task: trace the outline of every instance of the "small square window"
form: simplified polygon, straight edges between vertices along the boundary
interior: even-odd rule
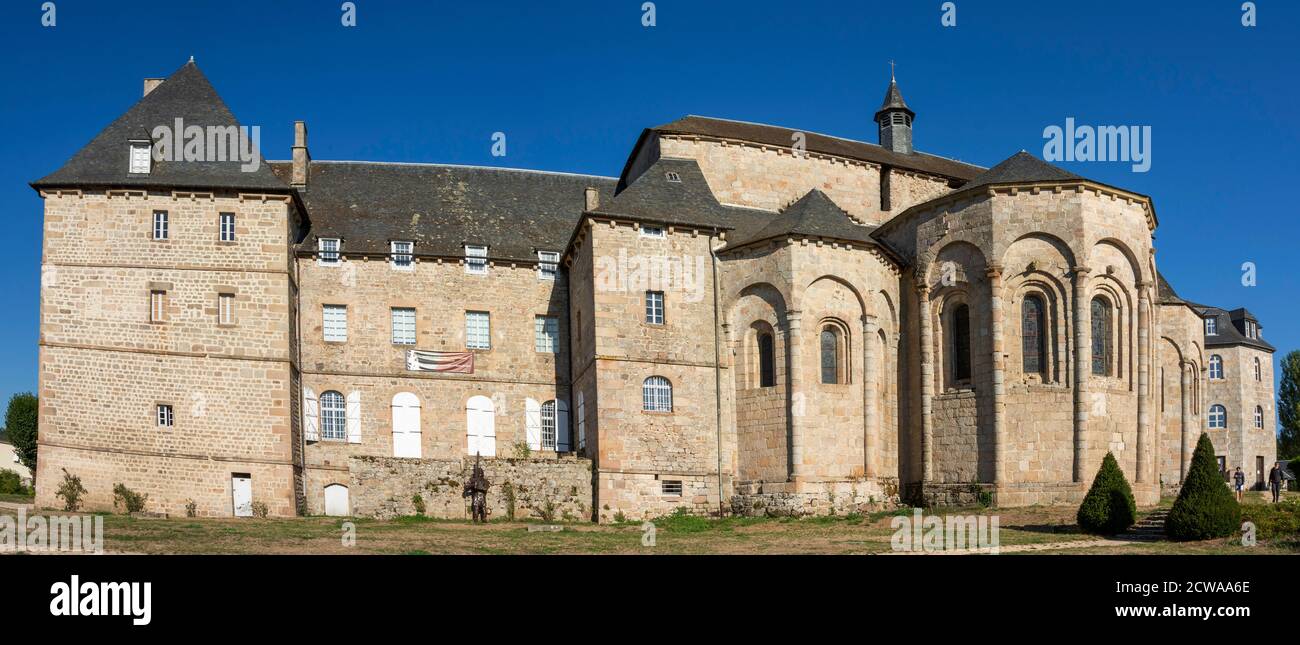
[[[219,317],[219,324],[226,325],[234,325],[234,306],[235,298],[234,294],[222,293],[218,297],[219,303],[218,311]]]
[[[490,331],[490,316],[488,312],[467,311],[466,316],[466,348],[485,350],[491,348]]]
[[[392,343],[398,345],[414,345],[416,341],[416,310],[412,308],[391,308],[392,324]]]
[[[173,406],[168,404],[158,404],[156,408],[157,420],[158,427],[174,427],[174,419]]]
[[[340,239],[336,238],[318,238],[318,264],[323,265],[334,265],[339,264],[341,243]]]
[[[325,341],[336,342],[345,342],[347,338],[347,307],[342,305],[323,305],[323,335]]]
[[[154,211],[153,216],[153,240],[167,240],[169,236],[169,219],[167,211]]]
[[[538,251],[538,276],[540,280],[555,280],[558,270],[559,253],[550,251]]]
[[[661,480],[661,491],[664,496],[681,496],[683,491],[683,482],[680,480]]]
[[[130,144],[129,167],[129,173],[134,174],[149,174],[151,167],[151,144],[147,141],[132,141]]]
[[[487,253],[488,247],[479,245],[465,245],[466,265],[465,263],[466,273],[478,275],[486,275],[488,272]]]
[[[647,291],[645,294],[645,321],[650,324],[660,325],[664,324],[664,293],[661,291]]]
[[[391,262],[393,268],[400,270],[411,270],[413,267],[413,242],[407,241],[395,241],[390,242]]]
[[[666,238],[665,228],[656,226],[643,226],[640,227],[640,233],[642,237],[657,238]]]
[[[221,213],[219,217],[220,241],[225,242],[231,242],[235,241],[235,213]]]

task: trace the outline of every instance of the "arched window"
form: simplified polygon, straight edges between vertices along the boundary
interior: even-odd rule
[[[322,438],[328,440],[346,440],[346,406],[344,396],[336,391],[326,391],[320,396]]]
[[[825,326],[820,333],[820,353],[821,383],[828,384],[839,383],[839,335],[834,326]]]
[[[1036,295],[1030,295],[1025,298],[1022,304],[1022,337],[1023,371],[1027,374],[1041,374],[1046,372],[1044,333],[1044,306],[1042,298]]]
[[[1256,356],[1253,360],[1254,371],[1255,381],[1262,381],[1262,367],[1260,359]]]
[[[1209,379],[1224,379],[1223,361],[1220,355],[1214,354],[1216,355],[1211,355],[1209,362]]]
[[[556,402],[553,400],[543,402],[540,409],[541,431],[541,446],[543,449],[556,450],[557,427]]]
[[[654,412],[672,412],[672,387],[670,382],[662,376],[650,376],[643,383],[643,410]]]
[[[771,387],[775,385],[775,368],[774,343],[773,334],[766,332],[759,332],[757,338],[759,361],[759,381],[760,387]]]
[[[953,310],[950,323],[951,328],[949,348],[951,355],[951,371],[954,384],[963,381],[967,381],[971,378],[970,333],[969,306],[960,303]]]
[[[1254,413],[1254,427],[1257,429],[1263,429],[1263,411],[1261,406],[1256,406]]]
[[[1112,332],[1112,306],[1105,298],[1097,297],[1091,301],[1092,366],[1093,375],[1107,376],[1111,375],[1113,359],[1112,352],[1113,343]]]
[[[1221,429],[1226,428],[1226,410],[1224,406],[1219,404],[1211,405],[1208,417],[1208,427],[1212,429]]]

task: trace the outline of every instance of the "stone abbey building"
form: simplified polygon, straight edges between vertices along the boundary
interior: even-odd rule
[[[879,145],[779,127],[692,116],[643,131],[617,178],[451,165],[313,160],[299,121],[290,161],[213,157],[211,142],[234,132],[237,120],[192,61],[166,79],[147,80],[144,97],[56,171],[32,184],[44,199],[38,505],[52,507],[64,470],[83,478],[88,509],[108,509],[117,482],[149,495],[148,511],[205,515],[402,514],[415,512],[464,517],[458,479],[478,454],[494,483],[493,516],[527,513],[602,520],[659,516],[683,507],[699,513],[823,513],[905,502],[945,505],[989,494],[1000,506],[1079,501],[1107,451],[1114,453],[1143,505],[1180,483],[1199,434],[1208,432],[1226,469],[1241,466],[1257,482],[1275,458],[1272,351],[1252,314],[1183,300],[1157,271],[1152,198],[1072,174],[1021,151],[988,169],[913,150],[913,114],[892,80],[878,112]],[[190,160],[150,153],[164,127],[207,135],[209,156]]]

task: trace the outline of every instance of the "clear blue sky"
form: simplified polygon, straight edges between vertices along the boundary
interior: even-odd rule
[[[480,164],[616,175],[640,130],[689,113],[763,122],[875,142],[872,118],[888,83],[888,59],[897,60],[900,86],[915,112],[917,149],[989,166],[1022,149],[1042,155],[1044,128],[1074,116],[1079,123],[1152,126],[1153,166],[1137,175],[1124,163],[1062,163],[1076,173],[1153,196],[1160,219],[1157,262],[1183,297],[1228,308],[1246,306],[1261,318],[1267,339],[1283,353],[1298,347],[1297,208],[1300,2],[1259,0],[1257,28],[1242,28],[1240,2],[1074,2],[957,0],[957,27],[940,26],[940,0],[770,2],[657,0],[657,27],[641,26],[641,0],[474,2],[356,0],[358,26],[343,28],[339,1],[114,2],[57,0],[57,27],[42,28],[40,0],[1,2],[0,117],[9,129],[0,142],[0,210],[9,220],[3,258],[7,313],[0,320],[0,397],[36,387],[42,202],[26,183],[53,171],[140,97],[142,78],[171,74],[192,55],[243,123],[262,126],[262,148],[270,159],[288,158],[293,119],[308,121],[314,158]],[[508,157],[490,156],[491,134],[500,130],[508,136]],[[1242,287],[1240,266],[1249,260],[1258,266],[1258,287]]]

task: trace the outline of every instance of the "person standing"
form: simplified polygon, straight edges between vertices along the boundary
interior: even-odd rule
[[[1278,503],[1280,499],[1280,492],[1284,477],[1281,470],[1280,462],[1275,462],[1269,473],[1268,481],[1272,492],[1273,502]]]
[[[1233,476],[1234,488],[1237,501],[1240,503],[1242,499],[1245,481],[1245,475],[1240,466],[1238,465]]]

